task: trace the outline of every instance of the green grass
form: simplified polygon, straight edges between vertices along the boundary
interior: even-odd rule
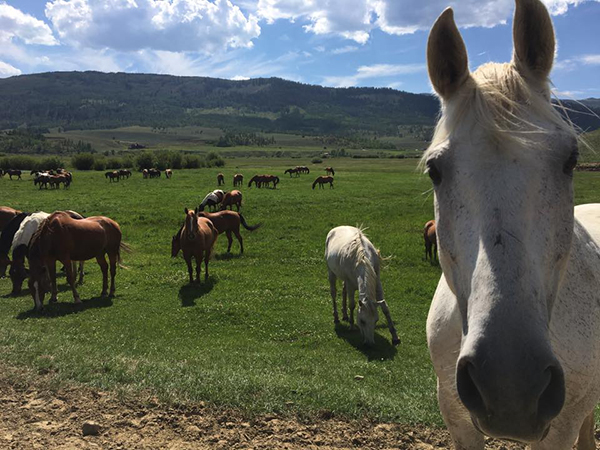
[[[26,210],[74,209],[85,215],[102,214],[117,220],[134,252],[123,257],[128,270],[118,270],[116,298],[111,301],[98,298],[102,281],[98,265],[88,262],[86,281],[79,291],[85,305],[75,308],[63,276],[59,280],[59,304],[49,306],[41,316],[32,313],[33,302],[30,296],[0,298],[0,358],[8,363],[52,372],[58,380],[74,380],[104,389],[118,390],[132,395],[145,390],[171,402],[192,402],[201,400],[255,412],[286,412],[309,416],[325,410],[347,417],[365,417],[409,423],[442,424],[435,396],[435,379],[426,347],[425,318],[441,270],[423,260],[422,225],[433,216],[430,182],[415,171],[416,160],[369,160],[337,159],[326,161],[336,169],[335,189],[311,190],[311,183],[324,166],[311,165],[312,174],[292,179],[283,175],[284,168],[301,163],[300,159],[231,159],[225,169],[228,190],[234,173],[241,171],[247,180],[255,173],[278,173],[282,182],[277,190],[243,187],[244,202],[243,213],[251,225],[262,221],[263,227],[252,233],[242,230],[246,252],[241,258],[235,241],[232,256],[225,255],[226,237],[220,236],[215,259],[210,263],[210,281],[199,286],[188,286],[184,260],[170,258],[170,241],[183,219],[183,208],[196,206],[205,193],[216,188],[216,169],[176,171],[172,179],[143,180],[137,172],[130,180],[109,184],[99,172],[75,172],[71,190],[38,191],[31,182],[0,180],[4,204]],[[365,350],[360,344],[359,333],[333,324],[326,267],[323,257],[325,236],[332,227],[343,224],[366,226],[368,235],[384,256],[391,256],[381,274],[384,290],[402,342],[394,349],[384,319],[378,325],[375,349]],[[594,173],[576,173],[577,203],[596,201],[600,177]],[[10,281],[0,279],[0,296],[10,292]],[[355,374],[365,378],[355,382]]]

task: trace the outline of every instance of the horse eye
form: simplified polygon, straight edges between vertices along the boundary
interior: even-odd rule
[[[579,154],[577,149],[571,153],[571,154],[567,161],[564,163],[563,168],[563,172],[566,174],[572,174],[572,172],[576,166],[578,162],[578,158]]]
[[[429,161],[428,163],[427,161],[427,172],[432,181],[434,185],[438,185],[442,182],[442,177],[441,173],[433,161]]]

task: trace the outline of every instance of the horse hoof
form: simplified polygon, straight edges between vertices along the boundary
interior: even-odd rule
[[[399,345],[401,342],[399,338],[394,339],[392,340],[392,344],[395,346]]]
[[[74,298],[74,304],[81,304],[82,302],[80,298],[76,298],[75,300]]]
[[[339,319],[334,319],[334,324],[339,324],[340,323]]]
[[[51,303],[55,303],[57,302],[57,298],[52,298],[48,301]]]
[[[107,296],[107,292],[106,291],[102,291],[100,295],[100,297],[105,297]]]
[[[349,318],[346,316],[345,318],[344,316],[342,320],[346,322],[349,322]]]
[[[109,298],[113,298],[115,297],[115,293],[113,292],[109,294],[108,297]]]

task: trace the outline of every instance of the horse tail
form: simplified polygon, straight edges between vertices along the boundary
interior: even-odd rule
[[[254,226],[252,226],[248,225],[245,219],[242,214],[239,214],[241,223],[245,229],[250,230],[248,231],[253,231],[259,228],[262,224],[260,223]]]
[[[121,241],[119,245],[119,248],[117,252],[117,261],[120,268],[126,270],[130,269],[126,266],[122,264],[121,251],[123,251],[127,253],[132,253],[133,251],[132,247],[129,245]]]

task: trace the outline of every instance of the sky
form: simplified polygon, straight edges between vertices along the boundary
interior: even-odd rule
[[[512,52],[512,17],[515,0],[0,0],[0,77],[51,71],[95,70],[107,72],[154,73],[191,76],[205,76],[237,80],[273,76],[300,82],[335,87],[363,86],[386,87],[417,93],[432,92],[425,65],[425,50],[429,28],[445,7],[452,6],[468,50],[471,69],[490,61],[509,62]],[[600,0],[543,0],[552,14],[558,42],[555,63],[551,77],[558,97],[580,99],[600,96]]]

